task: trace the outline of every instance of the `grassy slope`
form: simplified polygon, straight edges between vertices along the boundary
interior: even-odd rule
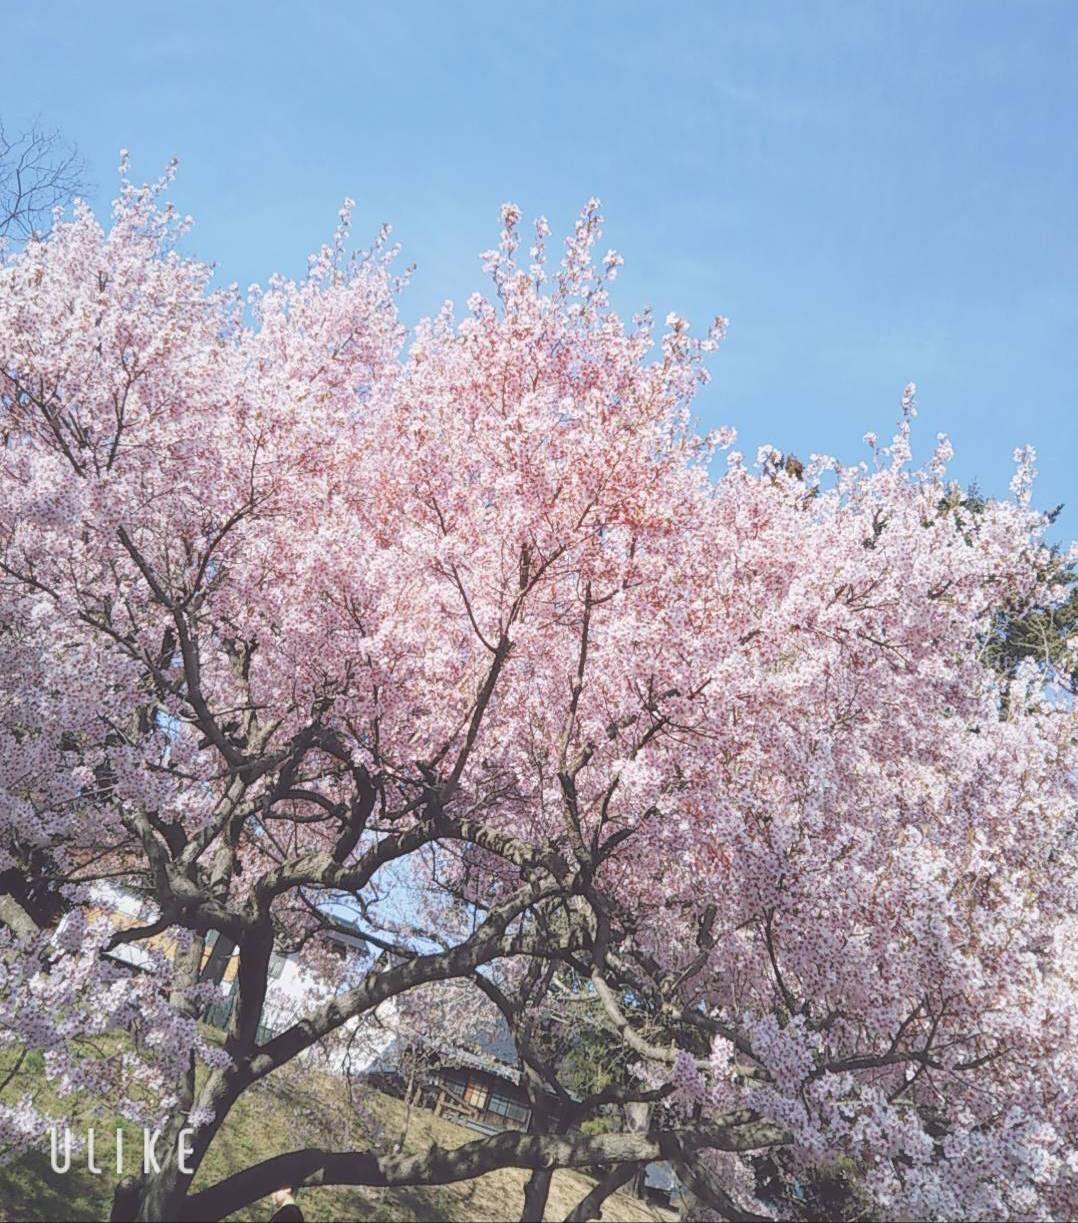
[[[402,1102],[377,1092],[366,1093],[358,1110],[349,1101],[341,1079],[291,1066],[251,1089],[233,1109],[201,1170],[195,1187],[209,1185],[228,1174],[274,1154],[305,1145],[341,1149],[367,1145],[380,1127],[388,1143],[399,1136],[405,1112]],[[462,1223],[519,1218],[526,1172],[504,1169],[461,1184],[395,1190],[335,1188],[302,1191],[299,1200],[307,1220],[372,1220],[381,1223],[444,1220]],[[71,1172],[59,1177],[50,1168],[47,1135],[42,1146],[8,1166],[0,1166],[0,1219],[9,1223],[55,1219],[106,1220],[115,1177],[107,1167],[114,1150],[109,1124],[97,1122],[103,1141],[97,1160],[104,1170],[102,1176],[91,1176],[73,1153]],[[475,1139],[477,1134],[420,1109],[413,1111],[406,1147],[419,1151],[433,1143],[450,1148]],[[561,1170],[554,1175],[547,1219],[561,1220],[594,1183],[582,1175]],[[632,1223],[674,1218],[620,1192],[608,1199],[602,1218]],[[141,1134],[132,1128],[125,1139],[129,1173],[141,1154]],[[231,1217],[237,1220],[267,1220],[273,1211],[267,1200]],[[18,1083],[18,1090],[47,1090],[37,1081]]]

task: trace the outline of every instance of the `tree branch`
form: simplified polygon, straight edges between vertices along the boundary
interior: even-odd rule
[[[705,1126],[652,1133],[616,1133],[597,1135],[538,1135],[508,1132],[448,1149],[435,1146],[423,1153],[379,1156],[369,1152],[307,1149],[276,1156],[235,1174],[188,1199],[184,1216],[191,1220],[215,1220],[239,1210],[285,1184],[295,1186],[358,1185],[396,1187],[452,1183],[471,1179],[500,1168],[583,1168],[612,1163],[640,1164],[656,1160],[684,1158],[685,1153],[705,1148],[733,1151],[753,1150],[783,1142],[785,1135],[771,1126]]]

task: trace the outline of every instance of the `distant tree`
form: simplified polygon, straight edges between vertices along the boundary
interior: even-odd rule
[[[25,239],[43,234],[51,227],[54,210],[67,205],[83,186],[84,164],[76,148],[64,140],[58,132],[36,125],[17,134],[8,133],[0,119],[0,238]]]
[[[1023,663],[1032,666],[1042,675],[1063,686],[1073,695],[1078,692],[1078,567],[1060,548],[1055,547],[1045,559],[1045,597],[1025,605],[1003,607],[998,610],[985,644],[985,657],[1009,684],[1018,679]]]
[[[982,644],[982,657],[1003,679],[1002,701],[1007,704],[1010,685],[1018,680],[1023,664],[1034,669],[1049,684],[1078,695],[1078,554],[1055,543],[1038,555],[1040,598],[1003,597],[986,624]],[[954,483],[940,503],[939,513],[952,514],[962,530],[968,531],[971,523],[990,511],[993,503],[974,482],[964,489]],[[1043,515],[1046,525],[1056,524],[1064,507],[1060,504]]]

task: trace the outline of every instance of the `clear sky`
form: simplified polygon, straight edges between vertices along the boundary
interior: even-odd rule
[[[88,162],[95,204],[111,198],[118,148],[130,148],[135,176],[153,178],[172,154],[181,159],[175,201],[197,219],[193,248],[242,286],[278,271],[301,273],[306,253],[330,236],[342,198],[355,196],[357,238],[389,220],[417,272],[403,306],[409,322],[484,285],[476,253],[496,242],[499,203],[513,199],[563,232],[589,195],[602,197],[609,241],[626,258],[616,304],[627,312],[650,303],[660,319],[673,308],[701,325],[718,312],[732,323],[700,407],[703,425],[735,424],[749,456],[759,443],[861,459],[865,431],[889,433],[905,381],[918,382],[920,454],[945,430],[956,446],[955,474],[1005,494],[1014,446],[1030,441],[1039,452],[1038,504],[1069,502],[1060,530],[1078,536],[1074,470],[1078,436],[1078,4],[1073,0],[732,3],[409,3],[45,3],[5,6],[0,111],[11,128],[38,116],[76,140]]]

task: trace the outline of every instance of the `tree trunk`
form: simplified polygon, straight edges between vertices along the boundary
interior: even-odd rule
[[[534,1169],[525,1186],[524,1202],[519,1223],[543,1223],[553,1174],[552,1166],[544,1165]],[[561,1130],[562,1126],[552,1126],[549,1106],[543,1083],[532,1065],[524,1064],[524,1077],[532,1113],[531,1132],[538,1134],[549,1134],[552,1129]]]
[[[609,1196],[633,1179],[637,1171],[637,1164],[619,1164],[606,1174],[566,1217],[565,1223],[586,1223],[590,1220],[601,1218],[603,1204]]]
[[[158,1148],[161,1171],[152,1173],[140,1185],[137,1208],[133,1218],[139,1223],[158,1223],[163,1220],[179,1219],[184,1214],[183,1205],[192,1176],[181,1172],[178,1163],[177,1142],[180,1127],[170,1123],[163,1134]]]
[[[645,1133],[650,1126],[651,1107],[648,1103],[638,1101],[626,1104],[623,1109],[626,1122],[626,1128],[631,1132]],[[637,1198],[643,1200],[645,1196],[646,1165],[641,1164],[635,1168],[633,1178],[632,1191]]]
[[[236,945],[234,941],[219,934],[199,978],[204,982],[211,982],[218,985],[222,983]]]
[[[418,1049],[413,1048],[410,1059],[409,1074],[405,1091],[405,1114],[401,1133],[396,1145],[396,1150],[403,1152],[411,1123],[415,1096],[419,1090],[416,1083],[417,1069],[416,1063],[419,1055]]]
[[[196,1101],[193,1059],[179,1090],[179,1103],[164,1128],[156,1148],[158,1168],[118,1187],[113,1202],[113,1217],[132,1219],[142,1223],[183,1218],[184,1205],[190,1185],[208,1149],[236,1100],[252,1081],[235,1063],[230,1068],[211,1071]],[[234,1004],[225,1041],[225,1048],[234,1059],[254,1050],[267,987],[268,965],[273,946],[273,931],[268,919],[246,934],[240,945],[238,969],[233,989]],[[176,961],[177,972],[171,1002],[182,1012],[193,1014],[183,989],[198,982],[204,943],[199,935]],[[178,1140],[182,1130],[191,1129],[188,1144],[187,1173],[179,1168]],[[212,1120],[195,1128],[187,1121],[193,1106],[198,1114],[208,1114]],[[213,951],[227,946],[231,955],[231,944],[221,935]]]
[[[525,1187],[524,1204],[520,1223],[543,1223],[553,1172],[553,1168],[545,1167],[533,1171]]]
[[[144,1172],[120,1182],[115,1191],[110,1218],[117,1223],[147,1223],[185,1218],[184,1204],[192,1181],[209,1147],[242,1090],[241,1086],[228,1071],[214,1070],[198,1095],[197,1108],[210,1110],[213,1114],[210,1122],[198,1127],[189,1126],[187,1107],[178,1108],[163,1128],[154,1149],[160,1170]],[[184,1128],[191,1131],[185,1143],[187,1172],[179,1168],[179,1137]]]
[[[769,1217],[741,1207],[700,1163],[694,1156],[673,1164],[681,1190],[680,1219],[693,1221],[710,1217],[727,1220],[731,1223],[765,1223]]]
[[[195,1064],[193,1053],[177,1087],[177,1105],[153,1147],[153,1155],[161,1169],[126,1178],[115,1189],[110,1218],[114,1220],[162,1220],[179,1218],[195,1166],[193,1156],[186,1161],[192,1168],[192,1173],[183,1173],[179,1166],[179,1139],[183,1130],[189,1129],[188,1116],[195,1103]],[[173,986],[169,1000],[179,1013],[192,1017],[196,1013],[187,991],[199,981],[204,942],[202,935],[197,935],[175,956]],[[197,1137],[193,1132],[187,1144],[189,1149]],[[217,1120],[211,1127],[215,1133],[221,1122]],[[211,1133],[202,1146],[204,1151],[212,1137]]]
[[[180,1131],[186,1126],[186,1117],[175,1113],[167,1125],[162,1129],[160,1138],[154,1146],[154,1153],[161,1170],[124,1178],[115,1188],[110,1215],[111,1223],[157,1223],[164,1220],[174,1220],[183,1217],[185,1200],[192,1176],[181,1171],[178,1162],[178,1142]]]

